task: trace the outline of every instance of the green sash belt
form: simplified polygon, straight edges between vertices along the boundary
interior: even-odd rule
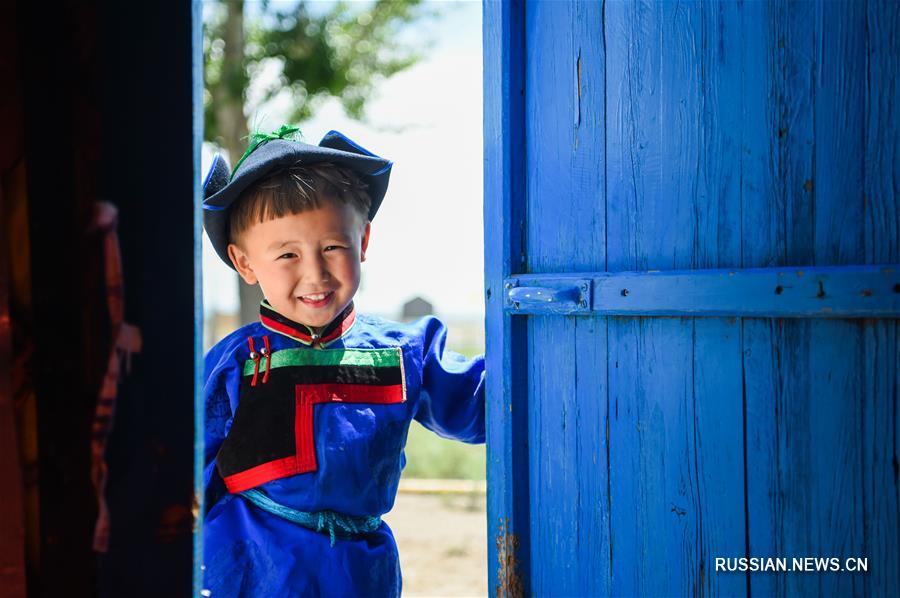
[[[239,493],[248,501],[261,509],[312,530],[323,533],[327,530],[333,548],[337,536],[350,538],[377,530],[381,523],[381,517],[374,516],[355,517],[332,511],[306,512],[297,510],[280,504],[272,500],[269,496],[257,489],[251,489]]]

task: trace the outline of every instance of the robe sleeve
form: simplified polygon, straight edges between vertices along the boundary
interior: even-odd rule
[[[205,510],[211,508],[221,497],[227,493],[224,483],[216,467],[216,456],[226,436],[232,420],[232,411],[228,388],[228,376],[226,372],[214,367],[217,355],[211,350],[206,359],[205,367],[206,373],[203,389],[205,410],[204,435],[204,469],[203,473],[205,496]]]
[[[423,329],[422,385],[415,419],[428,429],[443,437],[474,444],[485,442],[485,377],[484,356],[478,356],[470,359],[445,348],[447,333],[446,326],[436,318],[428,316],[418,322]]]

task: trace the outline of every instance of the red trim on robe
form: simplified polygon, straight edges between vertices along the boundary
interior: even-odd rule
[[[331,333],[323,338],[319,339],[318,343],[326,343],[336,339],[344,335],[346,332],[353,324],[355,320],[355,308],[342,322],[340,326]]]
[[[404,402],[403,389],[402,384],[384,386],[357,384],[328,383],[295,385],[295,423],[294,427],[295,447],[295,455],[264,463],[260,465],[223,478],[228,492],[237,493],[258,486],[264,483],[292,475],[316,471],[318,467],[316,454],[314,424],[314,405],[332,403],[396,404]]]
[[[260,485],[266,482],[300,473],[296,456],[291,456],[263,464],[223,478],[227,489],[232,493],[237,493]]]
[[[308,343],[311,342],[311,336],[304,334],[296,329],[281,323],[275,320],[260,314],[261,323],[267,327],[291,337],[296,338]]]

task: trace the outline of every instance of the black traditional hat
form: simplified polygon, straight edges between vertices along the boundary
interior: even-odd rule
[[[366,185],[371,202],[368,216],[371,221],[382,202],[388,186],[392,162],[371,153],[337,131],[329,131],[316,146],[290,138],[299,131],[296,127],[284,126],[271,134],[254,134],[247,151],[238,162],[229,181],[227,165],[220,155],[216,156],[204,183],[204,200],[203,204],[204,226],[214,248],[221,259],[233,268],[227,253],[229,238],[228,223],[230,207],[243,191],[255,182],[279,170],[290,166],[329,162],[354,170]]]

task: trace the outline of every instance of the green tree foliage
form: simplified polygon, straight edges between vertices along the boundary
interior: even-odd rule
[[[264,69],[276,68],[280,75],[264,89],[259,105],[287,89],[292,100],[291,122],[300,122],[310,117],[321,102],[330,97],[338,97],[350,117],[363,118],[367,99],[378,82],[414,64],[421,56],[400,41],[403,28],[427,15],[419,0],[378,0],[374,2],[355,2],[313,3],[305,1],[286,3],[261,2],[248,12],[249,3],[233,0],[220,1],[207,8],[205,28],[205,116],[206,138],[226,149],[233,161],[242,153],[243,139],[248,135],[247,93]]]

